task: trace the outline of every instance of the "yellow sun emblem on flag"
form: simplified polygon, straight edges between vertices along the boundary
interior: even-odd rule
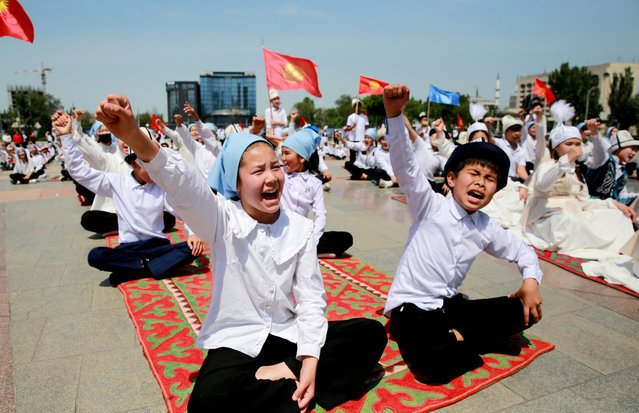
[[[8,4],[9,0],[0,0],[0,14],[8,9]]]
[[[297,66],[289,62],[285,65],[284,69],[284,73],[283,75],[286,80],[294,83],[298,83],[304,80],[305,74],[303,70]]]
[[[369,81],[369,86],[372,90],[376,90],[381,88],[381,86],[378,82],[374,81]]]

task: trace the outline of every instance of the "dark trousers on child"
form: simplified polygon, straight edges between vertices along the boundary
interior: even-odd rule
[[[337,256],[342,256],[344,252],[353,245],[353,237],[349,232],[341,231],[327,231],[322,234],[317,246],[317,254],[327,254],[331,253]]]
[[[198,375],[187,407],[190,413],[215,411],[224,412],[284,412],[299,413],[298,403],[292,400],[292,396],[296,389],[295,381],[291,379],[269,380],[259,380],[254,377],[259,367],[284,362],[298,378],[303,363],[296,359],[296,344],[275,336],[269,335],[259,355],[254,358],[229,348],[210,349]],[[374,320],[360,318],[341,321],[330,321],[325,344],[321,351],[316,374],[315,402],[327,410],[347,401],[358,397],[363,393],[365,381],[373,371],[386,346],[387,336],[383,325]]]
[[[367,176],[366,180],[371,180],[371,173],[375,170],[372,168],[365,168],[367,169],[357,167],[353,162],[347,161],[345,164],[345,169],[352,174],[351,175],[350,180],[363,180],[362,174],[366,174]]]
[[[103,247],[97,247],[91,250],[88,256],[89,265],[100,270],[122,274],[126,274],[130,280],[148,277],[159,279],[168,277],[173,270],[190,263],[196,259],[186,242],[171,244],[168,239],[160,238],[152,238],[147,240],[125,243],[119,245],[113,248]]]
[[[95,210],[93,211],[86,211],[81,218],[81,225],[85,230],[101,234],[118,231],[118,222],[116,213],[107,212],[105,211]],[[175,226],[176,222],[176,218],[171,214],[165,211],[164,212],[164,231],[167,232]]]
[[[402,356],[410,370],[420,382],[431,384],[444,384],[461,375],[483,365],[483,361],[479,354],[490,352],[517,352],[518,348],[507,343],[506,338],[529,327],[524,322],[523,303],[517,298],[500,297],[488,299],[470,300],[459,294],[454,297],[446,299],[442,308],[426,311],[410,303],[404,304],[392,310],[390,325],[391,337],[397,341]],[[464,341],[457,341],[452,329],[456,330],[464,337]]]

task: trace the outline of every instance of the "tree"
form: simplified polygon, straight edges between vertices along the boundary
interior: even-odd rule
[[[600,90],[598,86],[599,80],[597,76],[592,74],[586,67],[572,67],[567,63],[562,63],[560,68],[550,73],[548,82],[557,99],[564,99],[574,107],[576,114],[573,123],[583,121],[586,114],[586,105],[588,102],[588,117],[596,117],[603,110],[602,106],[598,103]]]
[[[51,116],[55,110],[62,108],[60,100],[48,94],[44,94],[40,91],[36,90],[28,90],[14,94],[11,110],[1,114],[3,126],[11,127],[15,120],[19,118],[19,128],[28,134],[35,129],[40,137],[44,137],[44,131],[51,130]]]
[[[83,130],[89,130],[93,124],[94,123],[94,119],[92,114],[88,112],[84,112],[82,116],[81,122],[81,126]]]
[[[322,127],[316,124],[316,112],[315,103],[310,97],[305,97],[302,102],[298,102],[293,106],[297,108],[299,115],[303,116],[307,123],[320,127]]]
[[[611,111],[609,124],[614,125],[615,123],[619,129],[627,129],[631,126],[639,123],[639,98],[633,95],[634,78],[630,67],[626,67],[623,74],[614,73],[608,103]]]

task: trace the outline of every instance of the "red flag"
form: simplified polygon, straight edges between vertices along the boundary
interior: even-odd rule
[[[28,42],[33,43],[34,37],[34,30],[32,22],[20,4],[15,0],[0,0],[0,37],[9,36]]]
[[[457,113],[457,125],[462,131],[466,130],[463,128],[465,128],[463,120],[459,113],[458,115]]]
[[[388,83],[380,80],[363,76],[360,75],[359,80],[359,89],[358,94],[364,94],[379,95],[383,94],[384,87],[388,85]]]
[[[554,94],[545,82],[544,82],[538,78],[535,78],[533,90],[533,94],[541,97],[545,98],[547,105],[551,105],[556,98]]]
[[[318,83],[318,77],[315,68],[317,65],[310,60],[281,54],[263,48],[266,76],[267,89],[288,90],[303,89],[312,95],[318,97],[322,97]]]
[[[163,135],[165,134],[162,128],[162,124],[164,123],[157,115],[153,114],[151,119],[150,126],[152,129],[156,130],[162,134]]]
[[[303,115],[300,114],[299,121],[299,127],[302,127],[307,124],[307,123]]]
[[[239,127],[241,131],[243,128],[243,124],[241,119],[239,122]]]

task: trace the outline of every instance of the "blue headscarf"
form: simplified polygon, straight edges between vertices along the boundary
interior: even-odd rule
[[[233,200],[238,200],[239,196],[237,192],[237,187],[239,164],[243,154],[249,146],[255,142],[264,142],[270,145],[267,140],[258,136],[242,132],[233,134],[227,138],[208,177],[209,186],[228,199]]]
[[[317,150],[317,146],[320,144],[321,138],[317,132],[311,128],[304,128],[287,137],[286,139],[282,144],[283,147],[288,147],[306,160],[309,161],[312,154]]]
[[[89,131],[89,135],[94,137],[97,136],[97,132],[98,132],[101,126],[103,126],[103,123],[99,121],[96,120],[91,127]]]
[[[606,131],[605,137],[609,140],[611,139],[611,134],[612,130],[616,128],[615,126],[610,126],[612,127],[608,127]]]

